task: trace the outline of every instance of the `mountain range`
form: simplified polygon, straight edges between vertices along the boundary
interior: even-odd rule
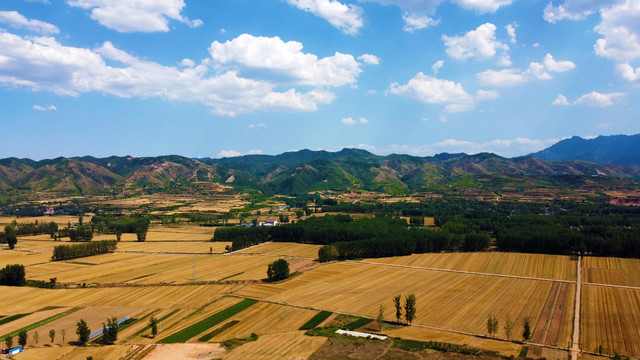
[[[244,191],[250,188],[264,193],[291,195],[320,190],[336,190],[340,191],[363,190],[381,192],[393,195],[403,195],[418,191],[445,192],[449,189],[463,188],[480,189],[495,192],[508,188],[565,186],[567,176],[591,178],[602,177],[632,180],[640,180],[640,168],[637,164],[638,158],[633,156],[640,134],[628,137],[601,137],[591,140],[575,138],[564,140],[541,152],[528,156],[509,159],[491,153],[467,154],[443,154],[427,157],[394,154],[381,157],[361,149],[346,149],[336,152],[303,150],[275,155],[254,155],[217,159],[194,159],[175,155],[152,157],[111,156],[106,158],[84,157],[60,158],[38,161],[27,159],[9,158],[0,160],[0,194],[9,195],[45,192],[63,194],[112,194],[122,191],[123,187],[150,193],[168,191],[179,192],[194,186],[216,185],[216,191]],[[630,145],[613,147],[613,143]],[[623,150],[615,155],[613,150]]]

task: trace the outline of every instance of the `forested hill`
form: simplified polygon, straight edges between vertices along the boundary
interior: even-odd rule
[[[640,165],[640,134],[635,135],[624,135],[602,136],[592,139],[586,139],[576,136],[561,141],[544,150],[528,155],[541,159],[553,161],[560,161],[579,160],[597,163],[611,163],[624,165],[631,164]]]
[[[441,154],[431,157],[421,157],[394,154],[386,156],[378,156],[364,150],[344,149],[338,152],[304,150],[276,155],[255,155],[218,159],[193,159],[175,155],[154,157],[120,157],[96,158],[88,156],[37,161],[14,158],[0,159],[0,194],[7,196],[44,192],[71,194],[115,194],[125,189],[149,193],[170,191],[176,193],[187,191],[258,191],[268,194],[301,194],[317,190],[334,190],[341,191],[364,190],[400,195],[421,191],[444,193],[458,189],[480,189],[488,193],[499,192],[506,188],[513,189],[566,187],[570,188],[608,186],[612,180],[636,184],[640,177],[640,166],[631,165],[599,164],[582,161],[553,162],[530,157],[522,157],[510,159],[487,153],[471,155],[461,154]]]

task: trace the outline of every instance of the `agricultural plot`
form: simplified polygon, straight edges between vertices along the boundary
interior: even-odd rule
[[[478,253],[442,253],[416,254],[400,257],[366,259],[369,262],[429,268],[476,272],[550,279],[576,281],[576,262],[567,256],[536,254],[493,252],[480,252]]]
[[[41,264],[50,261],[51,257],[51,253],[46,253],[26,252],[14,250],[2,249],[0,252],[0,267],[3,268],[7,265],[14,264],[22,264],[26,266],[34,264]]]
[[[236,338],[244,338],[249,337],[253,332],[259,335],[285,333],[298,330],[304,323],[316,313],[315,311],[304,309],[261,302],[249,308],[230,318],[228,321],[237,321],[239,322],[209,340],[209,342],[216,342]]]
[[[68,261],[72,266],[47,263],[27,267],[27,274],[29,278],[37,280],[48,280],[52,277],[57,277],[59,282],[96,284],[116,283],[167,284],[183,284],[198,281],[205,281],[209,282],[225,280],[259,280],[265,278],[268,264],[274,261],[275,257],[246,255],[238,256],[210,255],[176,255],[121,253],[99,255]],[[300,258],[290,259],[290,267],[292,272],[309,265],[312,261]]]
[[[18,223],[35,223],[36,221],[39,223],[47,223],[54,222],[63,227],[69,224],[73,224],[78,222],[78,216],[62,215],[57,215],[53,216],[26,217],[0,217],[0,225],[5,226],[3,225],[9,224],[15,221]],[[87,223],[91,221],[91,216],[83,216],[83,223]]]
[[[269,254],[294,257],[303,257],[312,259],[316,259],[318,256],[318,251],[321,246],[319,245],[315,245],[292,243],[269,242],[238,251],[237,253],[248,254]]]
[[[615,258],[609,257],[583,257],[583,282],[588,283],[600,284],[619,285],[625,286],[640,287],[640,259]]]
[[[39,311],[36,311],[20,318],[0,325],[0,339],[13,332],[17,331],[30,325],[44,320],[51,317],[69,310],[70,308],[58,307],[60,308],[44,308]]]
[[[192,242],[182,241],[162,242],[158,241],[154,242],[126,242],[122,241],[117,244],[117,252],[134,252],[157,253],[173,253],[196,254],[207,254],[211,253],[216,254],[220,254],[225,252],[225,247],[232,244],[228,242]]]
[[[21,360],[63,359],[66,360],[83,360],[91,356],[92,358],[99,359],[121,359],[131,352],[132,346],[130,345],[113,345],[105,347],[79,347],[73,346],[29,349],[22,353],[13,356],[12,359]]]
[[[260,336],[257,341],[247,343],[233,350],[222,358],[226,360],[236,360],[253,359],[257,360],[284,359],[306,359],[325,343],[328,338],[304,336],[304,332],[290,332],[279,334],[269,334]]]
[[[418,300],[416,324],[486,335],[486,321],[488,314],[495,314],[502,324],[509,318],[519,325],[527,315],[541,329],[549,326],[538,321],[551,321],[550,317],[543,318],[542,314],[552,291],[554,282],[463,274],[375,265],[351,262],[329,264],[305,273],[287,282],[271,286],[249,285],[239,290],[238,294],[274,301],[376,318],[380,303],[388,309],[393,308],[392,299],[394,295],[414,293]],[[560,328],[568,327],[573,315],[571,307],[565,308],[552,319],[561,322]],[[561,345],[567,344],[571,333],[563,330],[557,341]],[[393,320],[390,309],[386,316],[386,320]],[[569,296],[564,302],[571,301]]]
[[[640,307],[640,290],[584,285],[582,289],[581,344],[582,349],[597,352],[600,345],[608,355],[612,355],[616,352],[622,355],[636,358],[640,357]]]

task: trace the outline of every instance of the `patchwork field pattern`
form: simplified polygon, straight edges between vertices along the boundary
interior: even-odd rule
[[[592,283],[640,287],[640,261],[636,259],[614,258],[608,257],[585,257],[583,263],[583,282]]]
[[[268,254],[297,257],[303,257],[313,259],[317,259],[319,250],[321,246],[319,245],[314,245],[291,243],[273,242],[269,242],[238,251],[238,253],[251,254]]]
[[[598,352],[598,347],[602,346],[606,353],[610,355],[616,353],[636,358],[640,357],[640,307],[640,290],[587,285],[583,285],[581,329],[581,345],[584,350]]]
[[[576,262],[565,256],[538,254],[492,252],[468,253],[461,253],[421,254],[416,254],[400,257],[369,259],[370,262],[409,266],[465,271],[496,274],[572,281],[576,281]]]

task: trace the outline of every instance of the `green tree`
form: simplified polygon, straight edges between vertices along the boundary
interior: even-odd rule
[[[487,322],[487,331],[488,329],[489,336],[495,336],[497,333],[499,324],[497,319],[495,315],[493,315],[489,314]]]
[[[14,348],[13,347],[13,337],[10,336],[5,339],[5,344],[8,349]]]
[[[50,341],[53,345],[53,343],[55,340],[55,334],[56,334],[54,329],[52,329],[49,331],[49,335]]]
[[[379,310],[377,318],[377,322],[379,326],[379,330],[382,331],[382,326],[384,322],[384,318],[385,306],[382,304],[379,305]]]
[[[416,315],[416,298],[414,294],[411,294],[405,297],[405,318],[408,324],[411,324],[414,319],[415,319]]]
[[[529,317],[525,317],[523,321],[523,334],[522,332],[523,340],[526,342],[530,340],[531,338],[531,330],[530,321]]]
[[[507,337],[508,340],[510,340],[511,333],[513,329],[514,325],[514,323],[510,318],[508,316],[504,326],[505,333]]]
[[[267,274],[267,279],[270,281],[277,281],[286,279],[289,275],[289,265],[287,261],[283,259],[279,259],[268,265]]]
[[[0,285],[11,286],[22,286],[26,285],[25,269],[24,265],[18,264],[14,264],[12,265],[8,265],[4,268],[0,270]]]
[[[85,319],[81,319],[77,322],[76,327],[76,333],[78,336],[78,342],[83,345],[84,344],[89,340],[89,336],[91,332],[87,324],[84,320]]]
[[[396,321],[398,323],[400,323],[400,320],[402,316],[401,296],[401,294],[399,294],[393,298],[393,302],[395,307],[396,313],[395,311]]]
[[[335,247],[327,244],[328,245],[323,245],[318,251],[318,260],[321,262],[325,262],[334,260],[338,256],[337,251]]]
[[[117,341],[117,335],[119,326],[116,317],[111,317],[113,318],[107,319],[107,324],[103,323],[102,344],[112,344]]]
[[[148,230],[148,224],[144,225],[140,225],[136,230],[137,241],[140,242],[144,242],[146,239],[147,234]]]
[[[18,342],[19,346],[24,347],[25,347],[27,342],[28,336],[26,331],[23,330],[19,332],[18,337]]]
[[[151,330],[151,334],[154,339],[158,332],[158,320],[155,316],[151,316],[149,320],[149,324],[148,324]]]
[[[62,329],[61,332],[62,341],[63,345],[65,344],[66,330],[64,329]]]
[[[35,331],[33,337],[34,341],[36,345],[39,343],[39,335],[38,331]]]
[[[16,244],[17,244],[17,234],[13,226],[9,225],[7,225],[6,227],[5,225],[4,237],[5,241],[8,245],[10,249],[14,249]]]

